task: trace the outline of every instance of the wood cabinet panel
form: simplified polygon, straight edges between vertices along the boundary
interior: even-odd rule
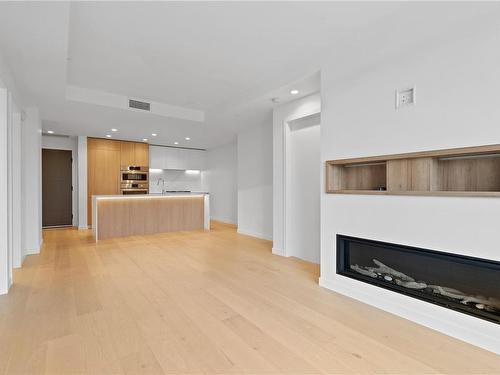
[[[142,166],[149,167],[149,145],[145,143],[133,142],[121,141],[121,166],[125,167],[128,166]]]
[[[143,235],[175,231],[200,230],[204,229],[204,221],[205,197],[201,196],[181,197],[167,197],[149,198],[97,200],[98,210],[98,226],[97,235],[99,240],[117,237],[136,235]]]
[[[419,158],[415,159],[405,159],[391,160],[387,161],[387,191],[428,191],[435,190],[437,162],[432,158]]]
[[[135,143],[133,142],[126,142],[122,141],[121,144],[121,158],[120,162],[121,166],[126,167],[134,165],[138,165],[135,162]]]
[[[135,163],[134,165],[139,166],[149,166],[149,145],[145,143],[135,143],[134,155]]]
[[[88,225],[92,225],[92,212],[91,197],[94,195],[115,194],[119,194],[120,188],[120,172],[121,150],[121,145],[119,141],[97,139],[89,138],[87,142],[87,192],[88,196],[87,209]]]
[[[87,143],[87,148],[90,149],[102,149],[109,150],[120,151],[121,145],[121,141],[103,139],[95,138],[88,138]]]

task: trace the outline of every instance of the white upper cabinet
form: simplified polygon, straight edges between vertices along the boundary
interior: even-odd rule
[[[176,148],[172,148],[164,147],[163,150],[165,157],[164,165],[163,169],[173,169],[177,170],[182,169],[182,156],[178,149]]]
[[[190,169],[197,170],[205,170],[205,162],[206,152],[202,150],[195,150],[178,148],[155,146],[150,146],[150,168],[182,170]]]
[[[164,161],[164,155],[163,151],[164,147],[154,146],[150,146],[149,151],[150,162],[149,164],[150,168],[155,169],[163,169]]]

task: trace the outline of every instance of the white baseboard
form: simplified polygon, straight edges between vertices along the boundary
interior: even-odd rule
[[[89,226],[88,225],[84,225],[82,226],[78,226],[78,230],[88,230],[89,228]]]
[[[355,280],[338,275],[333,280],[320,277],[319,282],[320,286],[358,300],[388,312],[402,317],[427,327],[484,349],[500,354],[500,326],[496,324],[436,305]]]
[[[272,251],[273,254],[275,255],[284,256],[284,257],[286,256],[285,253],[284,249],[280,249],[273,246]]]
[[[272,241],[272,236],[268,236],[262,233],[250,230],[242,229],[239,226],[237,232],[237,233],[254,237],[261,239]]]
[[[42,238],[37,248],[26,249],[25,254],[28,255],[34,255],[39,254],[41,249],[43,245],[43,238]]]
[[[215,217],[210,217],[210,221],[211,220],[223,223],[225,224],[236,225],[236,223],[232,221],[226,219],[222,219]]]
[[[25,254],[28,255],[36,255],[40,253],[40,248],[36,249],[26,249],[26,250]]]

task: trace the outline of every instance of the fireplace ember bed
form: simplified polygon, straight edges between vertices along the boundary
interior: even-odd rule
[[[500,324],[500,262],[455,254],[353,237],[337,234],[337,273],[341,275],[387,289],[499,324]]]

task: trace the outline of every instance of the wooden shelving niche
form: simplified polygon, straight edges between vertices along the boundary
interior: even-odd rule
[[[326,192],[336,194],[429,195],[474,196],[500,196],[500,144],[484,146],[389,155],[326,161]]]

